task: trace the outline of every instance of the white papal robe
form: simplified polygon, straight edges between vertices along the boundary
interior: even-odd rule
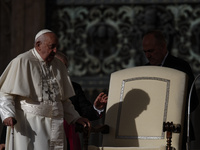
[[[48,65],[44,62],[35,49],[32,49],[22,54],[21,54],[11,61],[1,76],[0,81],[0,109],[2,121],[8,117],[16,117],[17,123],[14,127],[14,137],[12,134],[12,130],[9,126],[7,130],[6,146],[6,150],[11,150],[13,145],[15,150],[66,150],[66,141],[63,126],[63,118],[65,118],[68,123],[74,123],[80,116],[76,111],[68,98],[74,95],[74,93],[68,73],[66,68],[62,62],[56,58]]]

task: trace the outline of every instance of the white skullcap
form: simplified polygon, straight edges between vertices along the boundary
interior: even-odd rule
[[[50,32],[51,32],[53,31],[46,29],[44,29],[40,31],[36,34],[35,39],[35,40],[43,34]]]

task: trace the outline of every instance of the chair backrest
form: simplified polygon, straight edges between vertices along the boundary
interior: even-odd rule
[[[110,127],[110,133],[103,135],[103,140],[102,147],[139,147],[148,148],[165,147],[167,139],[166,138],[165,132],[163,132],[163,122],[172,122],[175,124],[180,124],[183,130],[184,113],[185,109],[187,80],[187,75],[180,71],[173,69],[165,67],[151,66],[144,66],[138,67],[130,68],[118,71],[111,74],[109,89],[107,109],[106,110],[105,124],[108,124]],[[182,132],[180,133],[173,133],[172,140],[172,146],[177,150],[181,150],[181,144]]]

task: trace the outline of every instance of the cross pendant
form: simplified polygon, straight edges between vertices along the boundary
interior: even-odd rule
[[[48,97],[51,101],[51,94],[53,94],[53,91],[52,93],[49,87],[47,91],[44,92],[48,94]]]

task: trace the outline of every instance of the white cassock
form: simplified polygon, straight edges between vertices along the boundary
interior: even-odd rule
[[[80,116],[76,111],[68,98],[74,95],[74,91],[66,68],[62,62],[56,58],[53,59],[51,63],[47,66],[35,49],[32,49],[18,56],[10,62],[0,79],[0,110],[2,121],[8,117],[16,117],[17,123],[14,127],[14,150],[66,150],[66,142],[63,125],[63,119],[64,117],[69,124],[75,122]],[[13,142],[12,130],[9,126],[7,129],[6,146],[6,150],[11,150]]]

